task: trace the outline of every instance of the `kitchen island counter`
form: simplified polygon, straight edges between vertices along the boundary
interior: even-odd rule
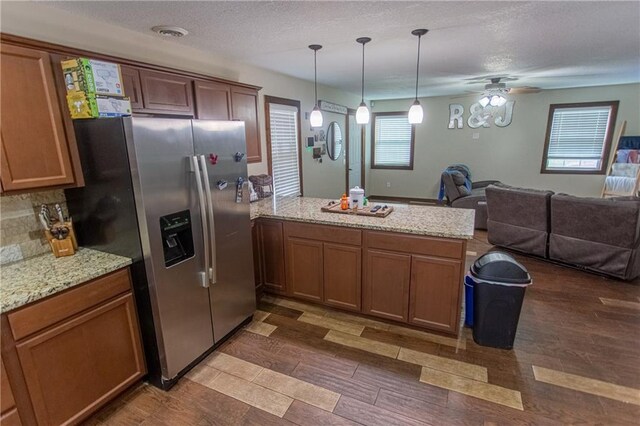
[[[473,238],[475,210],[465,209],[447,208],[436,206],[408,205],[393,204],[394,211],[384,218],[323,212],[320,207],[326,206],[332,200],[326,199],[303,197],[272,197],[251,204],[251,219],[256,219],[260,217],[267,218],[318,224],[341,226],[373,230],[406,233],[417,235],[469,240]]]
[[[0,313],[4,313],[86,282],[131,264],[131,259],[86,248],[82,248],[72,256],[56,258],[50,253],[2,266],[2,278],[0,282]]]

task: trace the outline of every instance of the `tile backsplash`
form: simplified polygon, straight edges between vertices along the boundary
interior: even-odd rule
[[[47,204],[53,213],[55,203],[61,204],[64,214],[68,214],[65,195],[63,189],[0,197],[0,264],[4,264],[50,252],[50,247],[45,238],[38,216],[42,204]]]

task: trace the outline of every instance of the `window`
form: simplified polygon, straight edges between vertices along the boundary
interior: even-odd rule
[[[408,123],[407,112],[388,112],[386,113],[374,113],[372,123],[372,156],[371,167],[375,169],[390,169],[413,170],[413,154],[414,148],[415,130],[414,126]]]
[[[300,103],[296,101],[265,96],[265,102],[267,113],[268,126],[267,130],[269,170],[273,178],[275,196],[302,195],[302,179],[300,149],[300,132],[299,117]]]
[[[541,173],[604,174],[606,169],[611,145],[612,134],[617,112],[618,101],[565,104],[555,104],[550,107]]]

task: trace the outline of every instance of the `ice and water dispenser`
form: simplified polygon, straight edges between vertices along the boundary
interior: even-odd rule
[[[160,217],[160,223],[161,235],[163,243],[165,266],[169,267],[194,256],[194,247],[190,214],[189,209],[179,212]]]

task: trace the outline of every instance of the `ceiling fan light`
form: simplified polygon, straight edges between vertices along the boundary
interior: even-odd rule
[[[412,106],[410,108],[408,114],[408,120],[410,124],[421,124],[423,120],[423,109],[419,101],[416,99]]]
[[[491,99],[487,96],[483,96],[479,101],[480,105],[484,108],[485,107],[489,104],[490,100]]]
[[[309,118],[311,127],[322,127],[323,123],[323,117],[321,112],[317,105],[313,108]]]
[[[490,105],[495,107],[500,105],[500,101],[501,97],[500,95],[492,95],[490,101]]]
[[[498,106],[500,106],[504,105],[507,101],[507,100],[504,96],[500,96],[500,100],[499,101]]]
[[[368,124],[370,119],[370,114],[368,109],[366,105],[363,100],[359,106],[356,112],[356,123],[359,124]]]

